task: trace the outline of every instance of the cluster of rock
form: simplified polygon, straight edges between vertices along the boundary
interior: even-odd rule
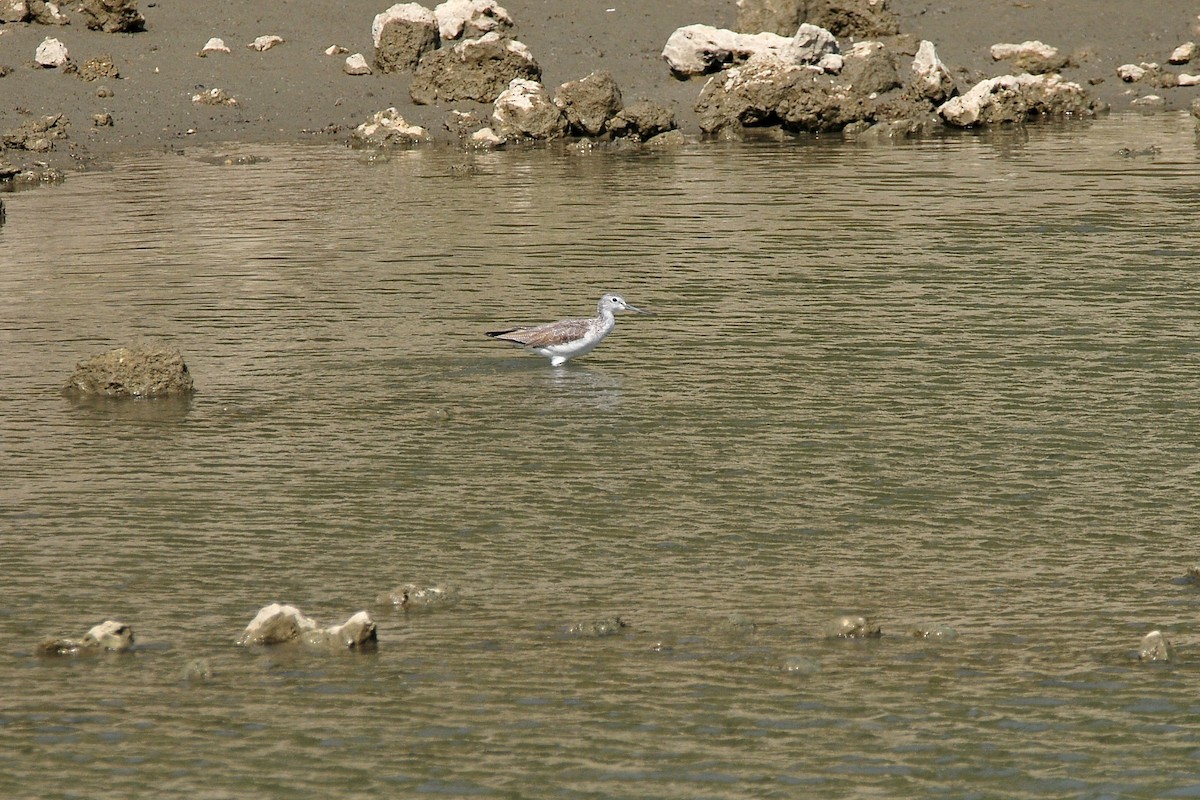
[[[641,142],[676,128],[673,112],[648,100],[626,106],[611,73],[597,70],[581,79],[562,84],[553,95],[541,82],[542,72],[531,50],[513,36],[513,18],[493,0],[450,0],[430,9],[413,2],[394,5],[373,19],[374,68],[384,73],[411,72],[410,97],[418,105],[465,101],[492,104],[491,120],[468,131],[463,123],[474,116],[461,112],[456,123],[466,144],[491,148],[510,140],[552,140],[568,136],[628,138]],[[374,146],[410,145],[430,139],[426,129],[408,124],[393,107],[377,113],[353,132],[355,144]]]
[[[89,29],[107,32],[133,32],[145,30],[145,19],[138,9],[136,0],[76,0],[74,8]],[[50,25],[69,25],[72,19],[57,3],[40,0],[0,0],[0,23],[16,22],[35,23]]]
[[[1173,72],[1154,62],[1142,62],[1138,64],[1129,63],[1121,65],[1116,69],[1118,77],[1126,83],[1136,83],[1156,88],[1168,89],[1178,86],[1200,86],[1200,74]],[[1168,64],[1180,66],[1190,64],[1200,56],[1200,45],[1190,40],[1176,47],[1167,58]],[[1165,105],[1163,97],[1153,94],[1148,94],[1131,101],[1135,107],[1154,108]]]
[[[67,395],[79,397],[124,398],[148,398],[190,395],[194,389],[193,379],[179,351],[155,346],[137,346],[132,348],[118,348],[79,363],[63,390]]]
[[[768,30],[750,35],[698,24],[680,28],[670,36],[662,54],[671,72],[681,78],[717,72],[705,84],[696,103],[702,131],[709,134],[735,132],[751,126],[780,126],[791,131],[862,131],[877,125],[908,132],[940,124],[962,127],[1024,121],[1033,117],[1091,114],[1094,109],[1089,95],[1079,84],[1063,80],[1055,71],[1068,61],[1040,42],[994,46],[993,60],[1010,62],[1023,72],[986,79],[962,94],[951,72],[938,57],[933,42],[897,35],[898,26],[883,0],[745,1],[742,19],[778,27],[787,20],[800,21],[790,37]],[[838,36],[859,39],[846,48]],[[814,19],[826,22],[837,30],[814,24]]]
[[[234,643],[243,647],[276,645],[290,643],[336,649],[365,650],[377,647],[378,636],[376,623],[366,610],[358,611],[342,624],[323,627],[291,604],[272,603],[261,608]],[[81,639],[60,638],[43,641],[35,647],[36,654],[48,656],[71,656],[97,654],[107,652],[122,653],[130,650],[134,644],[133,628],[122,622],[107,620],[91,628]],[[420,587],[410,583],[381,594],[377,601],[406,612],[443,604],[451,595],[441,586]],[[188,670],[198,669],[202,673],[209,670],[204,662],[192,662]],[[207,677],[201,674],[191,677]]]

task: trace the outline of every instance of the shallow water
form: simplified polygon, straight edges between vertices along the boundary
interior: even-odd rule
[[[340,148],[237,148],[264,161],[224,166],[216,151],[147,156],[46,189],[5,196],[9,221],[0,230],[0,739],[0,797],[357,797],[365,794],[502,797],[1151,797],[1200,795],[1196,622],[1200,591],[1177,580],[1194,561],[1200,446],[1199,288],[1200,168],[1190,118],[1128,117],[883,146],[822,141],[693,146],[669,152],[405,152],[380,161]],[[79,359],[144,339],[181,348],[198,385],[191,402],[72,403],[57,393]],[[607,289],[658,315],[625,317],[599,350],[561,369],[481,335],[499,326],[587,314]],[[260,606],[278,599],[331,625],[366,607],[380,624],[376,653],[236,648],[232,644]],[[32,655],[36,641],[80,634],[107,617],[133,625],[139,646],[130,655],[48,660]],[[405,582],[448,587],[452,601],[406,614],[377,603],[378,594]],[[866,614],[884,629],[880,640],[826,640],[825,624],[840,613]],[[1175,664],[1138,663],[1138,639],[1159,626],[1178,646]],[[913,639],[912,628],[939,623],[959,633],[951,642]],[[615,636],[571,632],[618,616],[629,625]]]

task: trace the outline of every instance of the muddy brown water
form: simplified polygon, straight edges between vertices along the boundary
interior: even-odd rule
[[[667,152],[400,153],[381,161],[338,148],[241,148],[139,158],[44,189],[5,196],[9,220],[0,230],[0,739],[3,797],[647,797],[1186,796],[1199,792],[1200,590],[1177,581],[1197,559],[1200,440],[1200,168],[1190,118],[1133,116],[878,147],[827,141],[694,146]],[[74,403],[57,393],[78,360],[141,339],[182,349],[198,390],[185,402]],[[599,350],[560,369],[482,336],[498,326],[587,314],[610,288],[658,315],[624,318]],[[368,654],[238,648],[232,643],[260,606],[278,599],[330,625],[365,607],[379,622],[379,648]],[[138,647],[122,657],[38,659],[36,641],[83,632],[107,617],[133,625]],[[453,602],[405,615],[375,603],[376,595],[405,582],[448,587]],[[867,614],[885,636],[861,642],[824,639],[823,626],[838,613]],[[1139,664],[1137,641],[1159,627],[1176,643],[1175,664]],[[954,641],[915,640],[910,630],[934,624],[957,631]],[[629,625],[612,636],[588,632],[617,615]]]

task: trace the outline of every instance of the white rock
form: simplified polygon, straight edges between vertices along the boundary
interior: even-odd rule
[[[1178,84],[1180,86],[1193,86],[1200,85],[1200,75],[1195,75],[1182,73],[1177,76]]]
[[[838,41],[829,30],[807,23],[800,25],[797,31],[783,49],[781,54],[784,60],[797,65],[816,64],[826,55],[839,53],[840,49]]]
[[[211,52],[217,52],[230,53],[230,49],[221,38],[214,37],[209,39],[200,51],[201,56]]]
[[[1147,72],[1146,68],[1133,64],[1125,64],[1118,67],[1116,71],[1118,76],[1125,82],[1135,82],[1141,80]]]
[[[254,41],[247,45],[248,49],[253,49],[262,52],[270,49],[280,44],[284,43],[285,40],[281,37],[276,35],[264,35],[256,38]]]
[[[332,45],[324,51],[324,55],[331,56],[341,55],[350,52],[347,48],[336,45]]]
[[[345,59],[343,70],[347,75],[371,75],[372,71],[364,56],[360,53],[355,53]]]
[[[1154,630],[1144,636],[1140,643],[1138,656],[1140,660],[1149,661],[1161,661],[1168,662],[1175,659],[1175,650],[1172,644],[1163,634],[1160,630]]]
[[[745,62],[751,55],[768,52],[778,56],[792,42],[791,38],[767,32],[755,34],[745,34],[706,25],[695,24],[676,29],[669,38],[661,54],[668,64],[672,72],[679,75],[696,75],[711,71],[731,62]]]
[[[1183,64],[1188,63],[1195,58],[1200,49],[1200,45],[1195,42],[1190,41],[1179,46],[1173,50],[1168,60],[1170,64]]]
[[[61,67],[68,63],[69,55],[66,46],[56,38],[46,37],[35,50],[35,60],[40,66],[53,68]]]
[[[991,56],[995,61],[1004,60],[1020,57],[1031,57],[1045,59],[1051,59],[1057,56],[1058,52],[1057,48],[1048,45],[1040,41],[1034,40],[1017,44],[1007,43],[1000,43],[992,45],[990,49]]]
[[[385,26],[394,21],[415,24],[428,24],[436,27],[438,23],[433,11],[417,3],[399,3],[390,7],[376,16],[372,24],[372,35],[375,48],[380,48],[381,35]]]
[[[933,42],[922,39],[911,67],[914,85],[922,96],[940,102],[949,98],[953,93],[955,82],[950,72],[937,55]]]
[[[493,0],[448,0],[434,7],[433,12],[436,18],[440,35],[443,40],[453,40],[463,36],[465,32],[477,35],[512,27],[513,20],[507,11]]]
[[[303,633],[318,629],[317,623],[304,615],[294,606],[275,603],[262,608],[249,624],[236,643],[240,645],[274,644],[295,639]]]
[[[116,652],[124,652],[133,646],[134,638],[132,629],[126,624],[112,620],[107,620],[90,629],[84,636],[81,644],[86,647],[93,647]]]

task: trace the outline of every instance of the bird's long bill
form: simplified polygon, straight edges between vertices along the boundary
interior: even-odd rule
[[[653,316],[654,312],[649,311],[638,308],[626,302],[625,305],[625,310],[634,312],[638,314],[649,315]]]

